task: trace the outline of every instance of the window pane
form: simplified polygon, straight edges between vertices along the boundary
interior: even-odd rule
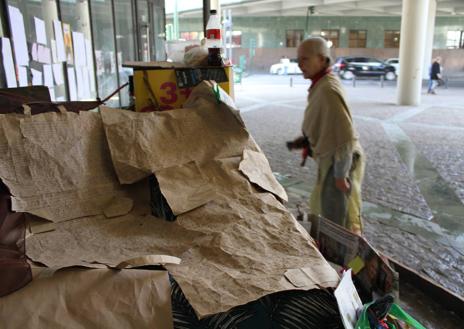
[[[117,74],[116,57],[113,20],[111,0],[91,0],[92,24],[94,39],[95,55],[97,66],[97,72],[98,90],[100,98],[104,98],[110,95],[118,87]],[[120,106],[118,93],[111,98],[107,105],[116,107]]]
[[[118,68],[120,83],[122,85],[128,82],[129,75],[132,75],[132,70],[128,68],[122,68],[122,63],[129,61],[135,61],[135,41],[134,37],[135,35],[132,12],[132,6],[130,1],[124,0],[114,0],[115,12],[116,34],[116,38],[118,53]],[[129,92],[127,87],[120,91],[121,104],[123,106],[129,106]]]
[[[287,30],[286,33],[286,46],[289,47],[298,47],[303,40],[304,35],[304,31],[302,30]]]
[[[71,100],[74,92],[76,95],[75,99],[81,100],[90,99],[95,99],[97,95],[96,90],[94,63],[94,58],[90,25],[89,9],[87,0],[60,0],[60,8],[64,32],[65,43],[67,54],[67,71]],[[85,50],[81,49],[74,49],[72,39],[73,32],[76,41],[83,38]],[[77,55],[78,62],[75,61],[74,54]]]
[[[387,48],[399,48],[400,40],[400,31],[393,31],[389,30],[391,31],[384,31],[384,47]]]
[[[166,38],[169,57],[169,51],[172,47],[171,44],[180,41],[188,41],[186,44],[200,43],[200,40],[204,37],[203,26],[203,14],[202,10],[203,4],[203,0],[179,0],[175,1],[169,0],[164,0],[164,2],[166,13]]]
[[[203,18],[202,14],[203,0],[179,0],[175,1],[169,0],[164,1],[166,12],[166,41],[179,40],[187,40],[181,36],[188,35],[193,32],[196,33],[196,40],[201,40],[203,37]]]
[[[139,38],[138,43],[138,49],[139,53],[138,56],[140,60],[145,62],[150,61],[150,47],[149,30],[150,32],[149,26],[148,5],[147,0],[136,0],[137,10],[137,21]]]
[[[29,60],[29,64],[26,69],[28,76],[28,83],[36,85],[45,85],[49,87],[50,93],[52,100],[66,100],[66,95],[65,82],[63,78],[63,64],[52,57],[52,43],[55,39],[53,27],[53,20],[57,20],[57,5],[55,0],[44,0],[40,2],[29,0],[15,1],[7,1],[8,5],[19,9],[23,17],[23,21],[26,37],[28,53],[24,54]],[[14,24],[21,24],[21,22],[14,22]],[[52,70],[55,70],[55,78]],[[14,26],[9,28],[13,30]]]

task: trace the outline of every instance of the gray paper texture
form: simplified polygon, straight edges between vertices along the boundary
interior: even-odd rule
[[[61,328],[111,329],[116,328],[132,328],[136,329],[149,328],[166,329],[173,328],[170,294],[170,286],[167,271],[137,270],[133,269],[120,271],[103,269],[66,269],[54,273],[50,276],[40,275],[24,288],[1,299],[0,316],[2,320],[2,327],[11,329],[36,328],[56,329]]]
[[[27,240],[27,257],[50,267],[103,264],[113,267],[129,259],[152,255],[172,256],[181,259],[180,264],[165,264],[177,282],[199,317],[222,312],[275,292],[296,289],[311,289],[319,287],[336,287],[339,277],[318,251],[309,235],[294,218],[277,197],[285,200],[285,193],[273,176],[266,159],[244,127],[238,113],[223,103],[218,104],[209,86],[203,82],[192,92],[194,96],[183,109],[157,113],[138,113],[102,108],[103,124],[114,167],[120,182],[127,184],[124,188],[125,195],[133,201],[132,210],[125,215],[109,218],[101,214],[79,218],[63,222],[58,220],[54,230],[30,235]],[[153,173],[158,177],[162,193],[178,216],[176,221],[168,222],[152,216],[149,205],[148,175]],[[97,170],[107,170],[107,163],[103,162]]]

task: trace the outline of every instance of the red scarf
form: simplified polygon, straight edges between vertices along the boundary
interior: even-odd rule
[[[317,82],[332,71],[332,70],[329,66],[329,68],[321,70],[321,71],[314,76],[311,80],[312,81],[311,85],[309,89],[309,92],[317,83]]]

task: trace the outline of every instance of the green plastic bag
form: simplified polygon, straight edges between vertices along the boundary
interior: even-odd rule
[[[407,313],[397,304],[393,303],[388,314],[398,319],[403,321],[410,326],[416,329],[427,329]],[[371,329],[368,318],[367,309],[375,302],[372,302],[364,306],[356,325],[355,329]]]

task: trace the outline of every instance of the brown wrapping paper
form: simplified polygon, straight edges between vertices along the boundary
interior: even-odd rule
[[[6,156],[0,157],[0,177],[11,190],[13,210],[30,213],[55,222],[86,216],[101,214],[110,202],[122,194],[120,186],[113,169],[105,138],[100,114],[92,112],[82,112],[78,113],[45,113],[33,116],[16,114],[8,115],[0,115],[0,150]]]
[[[217,158],[225,158],[233,156],[241,156],[249,137],[248,133],[236,118],[235,114],[222,104],[221,106],[200,98],[195,104],[195,107],[163,112],[139,113],[124,111],[116,111],[103,107],[101,112],[114,166],[121,183],[126,184],[133,183],[159,170],[183,165],[190,162],[202,162]]]
[[[243,159],[239,166],[239,170],[253,183],[259,186],[265,190],[272,193],[284,201],[288,201],[288,197],[284,188],[282,187],[273,174],[268,161],[265,156],[262,152],[257,152],[252,150],[246,149],[243,153]]]
[[[27,240],[27,254],[30,259],[50,267],[103,264],[113,267],[129,259],[152,255],[165,255],[181,258],[181,264],[166,264],[199,317],[222,312],[275,292],[293,289],[311,289],[315,287],[336,287],[338,276],[318,251],[309,235],[297,222],[277,198],[286,199],[285,193],[273,176],[267,161],[244,127],[238,113],[224,103],[218,104],[209,86],[203,82],[193,92],[184,109],[158,113],[139,113],[102,109],[103,124],[114,167],[121,183],[137,183],[124,187],[125,196],[134,201],[133,208],[128,214],[107,219],[103,215],[89,216],[63,222],[58,220],[53,231],[30,235]],[[163,194],[178,216],[176,222],[167,222],[149,215],[149,191],[145,177],[152,173],[158,177]],[[100,166],[99,170],[106,170],[110,162]]]
[[[136,329],[149,328],[168,329],[173,327],[170,294],[170,286],[167,271],[137,270],[133,269],[120,271],[103,269],[65,269],[54,273],[50,276],[40,275],[24,288],[12,294],[0,299],[0,317],[2,321],[2,327],[11,329],[36,328],[56,329],[61,328],[79,328],[94,329],[113,328],[132,328]]]

